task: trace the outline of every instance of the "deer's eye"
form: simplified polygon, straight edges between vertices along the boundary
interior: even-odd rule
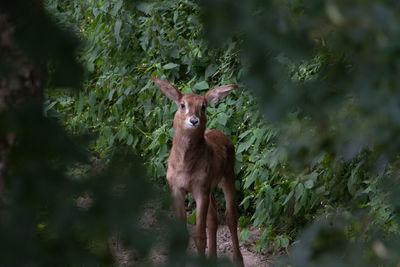
[[[203,111],[205,111],[206,107],[207,106],[203,103],[201,108],[202,108]]]
[[[180,104],[180,105],[183,110],[185,108],[185,104],[183,103]]]

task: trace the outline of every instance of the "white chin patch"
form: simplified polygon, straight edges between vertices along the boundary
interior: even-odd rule
[[[195,125],[192,124],[189,120],[188,118],[186,121],[185,119],[185,125],[184,125],[186,129],[195,129],[199,126],[200,122],[200,121]]]

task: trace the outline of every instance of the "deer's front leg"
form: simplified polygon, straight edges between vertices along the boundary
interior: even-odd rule
[[[209,203],[210,198],[209,197],[209,192],[197,192],[192,194],[195,199],[196,203],[196,222],[194,238],[195,244],[196,245],[199,256],[205,256],[206,240],[206,221]]]
[[[174,186],[171,186],[171,194],[172,208],[175,215],[176,219],[180,221],[186,226],[186,219],[185,200],[185,192],[184,190]]]

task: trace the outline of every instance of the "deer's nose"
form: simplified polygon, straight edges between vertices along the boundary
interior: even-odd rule
[[[192,125],[195,126],[197,123],[198,125],[199,120],[197,119],[190,118],[192,119],[189,120]]]

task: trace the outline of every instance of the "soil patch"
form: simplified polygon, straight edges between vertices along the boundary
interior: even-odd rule
[[[135,266],[146,265],[146,263],[152,263],[154,266],[161,265],[167,262],[168,256],[167,249],[161,245],[156,245],[152,250],[148,259],[148,262],[139,262],[135,261],[134,253],[128,251],[121,246],[117,239],[114,239],[111,245],[115,260],[117,266]],[[261,232],[257,229],[253,229],[250,234],[250,236],[246,242],[240,246],[244,261],[245,267],[264,267],[268,266],[272,257],[265,252],[258,252],[255,247]],[[218,258],[227,258],[232,259],[232,254],[233,252],[230,232],[228,226],[224,223],[218,225],[217,238],[217,252]],[[150,227],[154,229],[160,227],[157,220],[156,211],[159,207],[152,206],[146,209],[140,220],[145,229]],[[190,236],[188,249],[188,253],[196,255],[196,248],[194,244],[193,237],[194,225],[189,224],[187,225]],[[172,213],[168,215],[172,217]]]

